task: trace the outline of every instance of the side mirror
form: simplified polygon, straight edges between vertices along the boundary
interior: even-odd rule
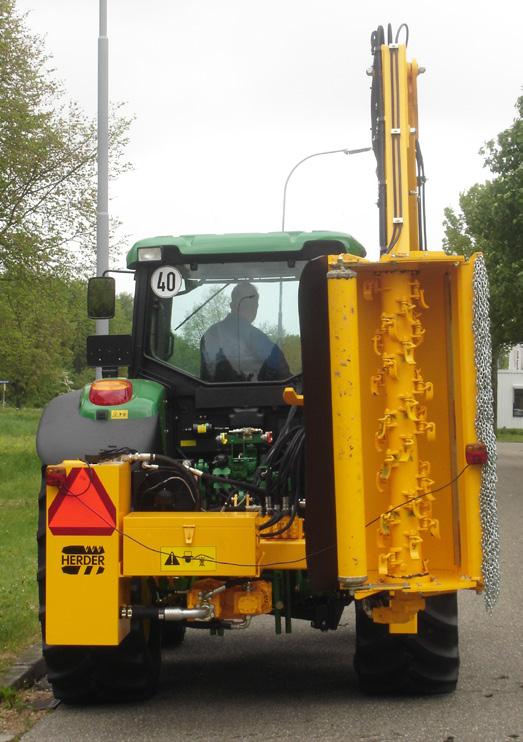
[[[115,313],[115,279],[107,276],[90,278],[88,282],[87,309],[89,319],[110,319],[114,317]]]

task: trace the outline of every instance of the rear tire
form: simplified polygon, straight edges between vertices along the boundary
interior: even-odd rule
[[[49,645],[44,645],[43,654],[46,661],[48,679],[52,686],[55,697],[65,703],[80,704],[100,702],[141,701],[150,697],[156,692],[161,663],[159,625],[151,622],[151,629],[147,640],[141,624],[135,626],[117,647],[94,647],[90,648]]]
[[[173,649],[181,645],[184,640],[186,631],[186,627],[175,622],[164,622],[162,626],[162,646],[166,648]]]
[[[459,666],[457,594],[451,593],[427,598],[425,610],[418,613],[418,635],[390,634],[386,624],[376,624],[366,614],[360,601],[355,601],[356,611],[356,652],[354,660],[354,667],[358,676],[360,688],[367,693],[426,694],[436,694],[453,692],[457,685]]]

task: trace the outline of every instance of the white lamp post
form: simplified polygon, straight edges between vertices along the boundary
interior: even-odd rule
[[[308,155],[296,163],[290,171],[285,181],[283,192],[282,221],[281,231],[285,232],[286,201],[287,193],[287,187],[291,177],[299,166],[308,160],[320,156],[341,153],[348,155],[353,155],[370,151],[372,147],[353,149],[345,148],[319,152]],[[283,292],[283,283],[280,279],[279,294],[278,329],[278,340],[281,341],[283,333],[282,314]]]
[[[295,164],[289,173],[284,184],[283,195],[282,220],[282,227],[281,232],[285,231],[286,200],[287,191],[287,187],[291,177],[298,167],[305,162],[310,159],[321,156],[340,153],[348,155],[352,155],[370,151],[371,147],[352,149],[345,148],[314,153],[303,158]]]

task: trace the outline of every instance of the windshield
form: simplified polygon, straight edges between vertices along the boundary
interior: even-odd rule
[[[165,266],[155,269],[150,278],[150,298],[149,353],[153,357],[207,382],[256,382],[284,380],[301,372],[301,354],[298,311],[298,283],[305,261],[286,262],[233,263]]]

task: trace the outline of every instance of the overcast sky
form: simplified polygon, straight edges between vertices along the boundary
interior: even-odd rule
[[[280,230],[283,182],[293,164],[314,151],[370,145],[369,92],[370,32],[379,24],[407,22],[411,30],[408,54],[428,71],[418,79],[421,142],[427,177],[429,248],[441,249],[443,207],[457,204],[458,193],[488,176],[478,152],[483,142],[511,124],[523,80],[522,27],[523,3],[512,0],[467,0],[350,2],[335,0],[109,0],[110,97],[113,102],[125,101],[127,114],[135,116],[127,154],[135,169],[111,185],[111,212],[121,220],[129,242],[154,235]],[[330,229],[350,232],[365,245],[371,258],[377,258],[378,222],[374,157],[370,153],[352,157],[333,155],[313,159],[299,168],[288,186],[287,229]],[[89,115],[96,115],[98,0],[17,0],[18,9],[29,12],[28,27],[46,37],[47,48],[70,97],[78,101]]]

